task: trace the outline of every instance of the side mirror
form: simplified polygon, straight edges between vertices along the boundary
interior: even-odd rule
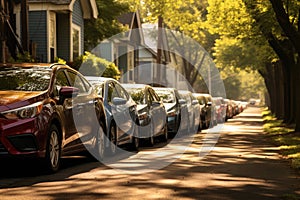
[[[153,101],[152,104],[154,106],[160,106],[161,104],[161,102],[157,101]]]
[[[69,98],[76,97],[79,93],[79,89],[75,87],[66,86],[62,86],[59,91],[59,95],[65,98]]]
[[[199,104],[198,100],[193,100],[192,103],[192,105],[196,105]]]
[[[126,104],[127,100],[123,98],[115,97],[114,97],[112,101],[113,105],[122,105]]]
[[[179,99],[179,104],[180,104],[183,105],[181,104],[186,104],[186,100],[184,99]]]

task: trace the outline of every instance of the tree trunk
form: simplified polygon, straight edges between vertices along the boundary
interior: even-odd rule
[[[269,108],[272,113],[275,113],[276,98],[274,86],[274,85],[273,67],[271,63],[267,63],[265,66],[265,72],[260,72],[264,79],[265,83],[269,96],[269,100],[270,100],[269,104]]]
[[[282,65],[278,62],[276,63],[274,63],[274,85],[276,93],[276,117],[279,119],[284,119],[284,103],[285,105],[284,96],[284,86],[283,88],[284,83],[282,71]]]
[[[300,87],[298,87],[299,83],[300,68],[299,64],[293,66],[293,73],[292,75],[293,79],[292,92],[293,90],[292,96],[294,100],[294,102],[292,106],[294,110],[295,122],[295,126],[296,124],[295,130],[296,132],[300,132],[300,103],[299,105],[300,99]]]

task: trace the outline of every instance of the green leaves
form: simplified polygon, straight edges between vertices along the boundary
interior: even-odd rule
[[[117,66],[112,62],[110,62],[106,60],[88,52],[85,52],[85,55],[81,57],[81,64],[79,69],[82,74],[88,76],[110,77],[111,78],[119,79],[120,75],[120,72]]]
[[[117,17],[121,15],[123,13],[125,13],[129,11],[129,5],[125,3],[119,3],[118,1],[110,0],[96,0],[98,10],[99,14],[98,18],[94,20],[86,20],[85,23],[85,49],[90,50],[94,48],[100,42],[104,39],[110,37],[123,31],[124,27],[117,21]]]

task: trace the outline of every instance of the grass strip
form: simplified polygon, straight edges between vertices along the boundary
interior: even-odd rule
[[[280,147],[280,152],[283,157],[289,159],[291,164],[291,167],[298,170],[299,173],[300,171],[300,133],[294,132],[294,129],[288,126],[281,121],[283,120],[278,120],[268,109],[264,109],[262,112],[264,122],[264,126],[263,127],[265,132],[269,134],[276,145]]]

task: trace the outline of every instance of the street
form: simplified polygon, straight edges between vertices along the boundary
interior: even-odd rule
[[[109,167],[99,162],[92,161],[85,156],[72,156],[63,158],[62,169],[55,174],[49,175],[43,173],[29,163],[1,163],[0,172],[0,199],[36,199],[40,200],[47,199],[153,199],[220,199],[224,200],[243,199],[298,199],[300,195],[300,177],[289,166],[288,161],[281,158],[278,153],[279,149],[272,145],[263,131],[262,126],[261,108],[255,107],[250,107],[242,113],[229,120],[224,124],[217,144],[209,154],[202,158],[199,154],[207,129],[195,135],[193,142],[182,156],[164,168],[143,173],[127,173],[114,169],[118,164]],[[157,144],[153,147],[143,147],[136,157],[147,155],[150,163],[154,152],[166,144]],[[135,162],[130,162],[129,166],[134,168]]]

